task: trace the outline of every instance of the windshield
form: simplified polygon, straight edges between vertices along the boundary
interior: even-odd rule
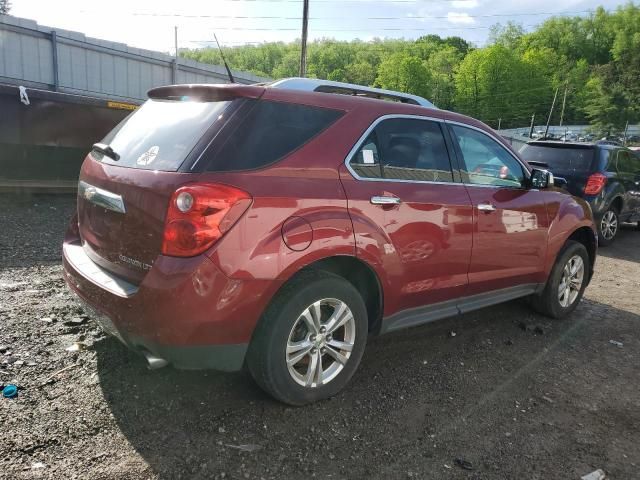
[[[162,100],[148,100],[137,110],[121,122],[102,142],[110,147],[120,157],[117,161],[94,151],[93,155],[97,160],[115,165],[134,168],[167,171],[177,171],[187,156],[206,131],[221,115],[230,102],[205,102]]]
[[[594,155],[594,148],[556,145],[551,146],[543,145],[528,144],[523,146],[519,153],[527,162],[543,162],[547,164],[550,171],[555,174],[562,175],[576,175],[589,173],[592,167]]]

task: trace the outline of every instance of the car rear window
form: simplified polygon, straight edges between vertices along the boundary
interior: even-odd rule
[[[209,102],[170,100],[154,100],[146,102],[137,110],[127,117],[113,130],[105,138],[102,143],[107,144],[120,157],[117,161],[93,151],[93,156],[102,162],[131,168],[166,171],[177,171],[188,155],[207,130],[219,118],[230,102]]]
[[[520,149],[519,153],[526,161],[546,163],[552,173],[560,175],[577,175],[590,173],[593,162],[595,149],[592,147],[581,147],[557,145],[544,145],[527,144]]]
[[[231,132],[226,132],[227,126],[220,134],[223,142],[220,147],[208,154],[209,160],[208,171],[232,171],[256,169],[269,165],[283,158],[302,146],[341,117],[344,111],[289,103],[258,100],[239,126],[234,126],[235,130]]]

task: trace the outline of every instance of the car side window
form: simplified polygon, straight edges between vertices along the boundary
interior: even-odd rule
[[[453,175],[448,152],[442,131],[439,122],[418,119],[396,118],[381,121],[364,142],[350,161],[351,168],[360,176],[366,178],[380,178],[392,180],[405,180],[443,182],[453,182]]]
[[[637,161],[630,152],[623,150],[619,150],[617,153],[617,171],[620,173],[626,173],[630,174],[639,173],[638,165],[637,167],[636,163]]]
[[[526,178],[524,168],[504,147],[487,135],[473,129],[452,124],[451,129],[454,139],[457,143],[462,154],[461,171],[463,182],[471,184],[511,187],[519,188],[523,186]]]

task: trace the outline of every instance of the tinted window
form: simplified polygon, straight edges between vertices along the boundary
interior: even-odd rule
[[[344,113],[341,111],[295,104],[267,101],[257,101],[241,125],[232,132],[222,131],[220,135],[224,136],[224,145],[214,154],[208,169],[214,171],[226,171],[256,169],[271,164],[284,157],[303,145],[338,119]]]
[[[459,147],[462,155],[462,172],[464,182],[474,184],[516,187],[521,187],[525,178],[524,170],[520,163],[501,145],[487,135],[473,129],[460,126],[451,125],[453,136]]]
[[[93,156],[103,162],[132,168],[168,171],[176,171],[205,132],[218,118],[230,102],[205,102],[162,100],[148,100],[136,111],[121,122],[102,142],[110,146],[121,157],[117,162],[94,151]]]
[[[442,132],[438,122],[414,119],[397,118],[382,121],[375,128],[351,160],[350,164],[354,171],[362,177],[423,181],[452,182],[453,178],[448,153]]]
[[[549,146],[530,144],[532,145],[524,145],[519,152],[522,157],[527,161],[532,161],[543,162],[547,164],[551,172],[560,176],[567,175],[581,175],[591,173],[595,149],[592,147],[588,148],[556,146],[557,145]]]
[[[625,173],[629,173],[633,174],[640,173],[640,161],[633,155],[629,151],[623,150],[619,150],[617,157],[617,168],[618,172]]]

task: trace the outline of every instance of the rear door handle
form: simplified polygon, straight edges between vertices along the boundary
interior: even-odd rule
[[[398,205],[402,203],[401,199],[397,197],[393,196],[373,196],[370,200],[371,204],[378,205]]]
[[[492,212],[496,210],[496,208],[494,205],[486,203],[482,203],[477,205],[478,210],[488,213]]]

